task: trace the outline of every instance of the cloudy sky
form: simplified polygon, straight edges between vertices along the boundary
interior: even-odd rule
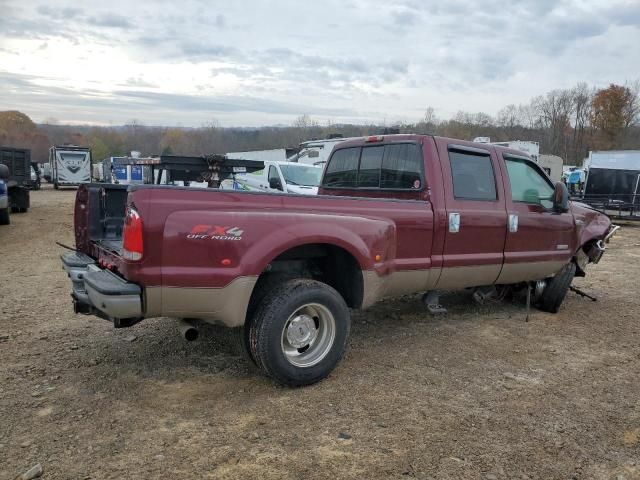
[[[65,123],[120,124],[136,119],[144,124],[198,126],[216,119],[222,126],[248,126],[288,124],[305,112],[318,120],[338,122],[377,122],[416,121],[430,105],[439,117],[448,118],[460,110],[494,113],[506,104],[527,102],[533,96],[584,81],[599,87],[640,78],[640,0],[384,0],[282,0],[130,1],[0,0],[0,109],[19,109],[38,121],[54,118]]]

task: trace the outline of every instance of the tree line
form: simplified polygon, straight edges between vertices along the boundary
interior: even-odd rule
[[[54,121],[36,124],[25,114],[15,111],[0,112],[0,145],[31,148],[33,161],[46,162],[48,146],[69,143],[91,147],[94,160],[98,161],[111,156],[127,155],[135,149],[144,155],[163,154],[196,155],[276,148],[293,147],[306,140],[324,138],[337,134],[346,137],[378,134],[389,132],[430,134],[469,140],[479,136],[490,137],[492,141],[522,140],[539,141],[541,153],[558,155],[564,159],[566,164],[580,164],[590,150],[629,149],[640,149],[640,80],[622,85],[612,84],[601,90],[580,82],[574,88],[554,90],[534,98],[527,104],[505,106],[494,116],[483,113],[458,112],[452,119],[440,119],[433,107],[426,108],[423,118],[413,124],[404,122],[393,125],[369,124],[365,125],[326,123],[322,124],[306,114],[299,117],[289,126],[250,128],[223,128],[214,121],[199,128],[145,126],[134,120],[123,126],[100,127],[61,125]]]

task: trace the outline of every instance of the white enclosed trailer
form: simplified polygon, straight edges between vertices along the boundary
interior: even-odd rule
[[[250,151],[230,152],[226,154],[226,157],[230,159],[256,160],[263,161],[283,162],[287,160],[287,148],[282,148],[280,149],[276,149],[260,150]]]
[[[56,189],[61,186],[77,186],[81,184],[91,182],[91,150],[87,147],[81,147],[73,145],[63,145],[61,146],[52,146],[49,151],[49,163],[51,170],[51,180]]]

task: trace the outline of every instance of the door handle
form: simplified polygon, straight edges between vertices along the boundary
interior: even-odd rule
[[[460,214],[458,213],[450,213],[449,216],[449,232],[452,233],[458,233],[460,228]]]
[[[509,214],[508,224],[509,226],[509,232],[514,233],[518,231],[518,215],[516,214]]]

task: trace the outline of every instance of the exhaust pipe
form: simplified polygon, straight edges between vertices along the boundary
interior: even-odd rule
[[[185,340],[190,341],[195,341],[199,335],[199,331],[196,325],[190,320],[184,319],[179,319],[179,329],[181,334]]]

